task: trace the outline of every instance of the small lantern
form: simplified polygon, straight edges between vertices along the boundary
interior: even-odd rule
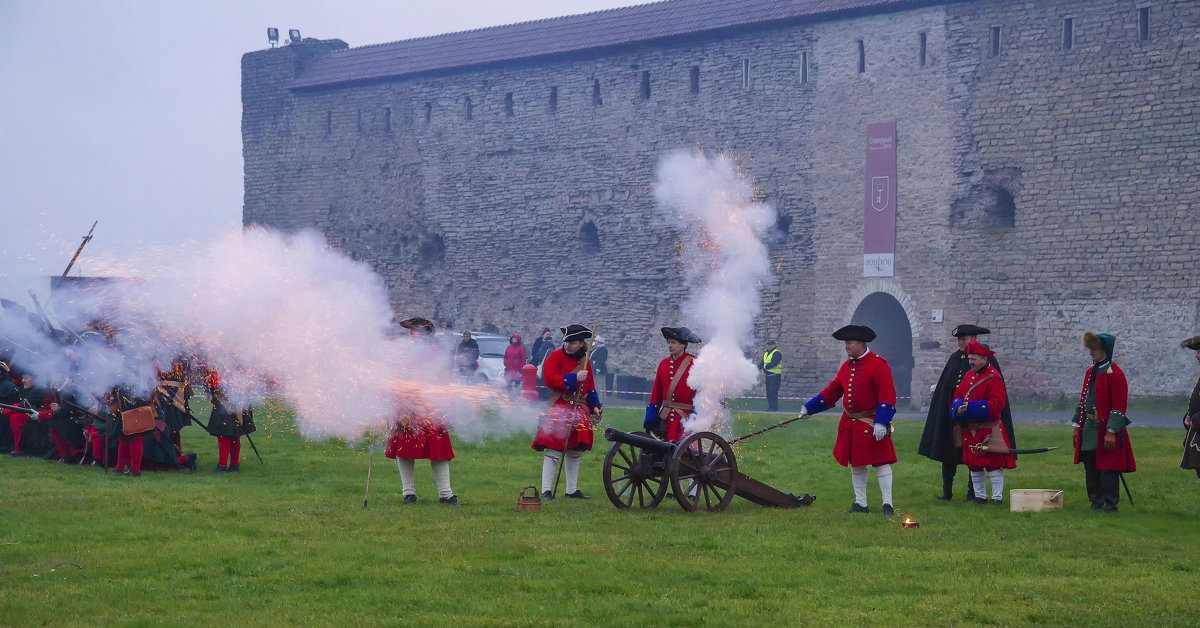
[[[915,520],[906,517],[903,522],[903,528],[919,528],[920,524]]]

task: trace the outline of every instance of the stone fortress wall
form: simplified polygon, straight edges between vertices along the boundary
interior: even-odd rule
[[[658,158],[677,147],[732,152],[781,217],[770,248],[776,281],[767,287],[758,338],[778,337],[785,357],[784,395],[810,396],[828,381],[845,354],[828,333],[849,322],[870,322],[881,335],[876,347],[897,369],[899,387],[922,405],[955,343],[949,332],[959,322],[986,325],[1014,396],[1076,394],[1089,361],[1079,342],[1084,331],[1111,332],[1118,337],[1117,356],[1135,394],[1185,394],[1196,376],[1190,358],[1176,343],[1200,329],[1200,107],[1199,3],[1183,0],[970,1],[909,3],[903,9],[770,24],[597,50],[296,90],[291,83],[316,59],[347,47],[338,40],[311,40],[243,56],[245,223],[284,229],[315,228],[348,254],[373,266],[386,279],[397,312],[453,321],[458,330],[490,325],[531,339],[539,328],[597,322],[610,347],[610,368],[646,378],[666,350],[657,328],[682,324],[678,310],[689,294],[678,260],[680,230],[659,216],[650,191]],[[896,121],[898,178],[895,277],[862,277],[865,125]],[[1071,46],[1064,47],[1065,20],[1070,19]]]

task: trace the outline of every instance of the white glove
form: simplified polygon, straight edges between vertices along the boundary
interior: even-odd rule
[[[803,407],[799,413],[796,418],[799,419],[805,419],[811,416],[807,407]]]
[[[576,380],[580,385],[587,380],[589,372],[587,370],[583,370],[579,372],[578,371]]]
[[[886,425],[879,423],[874,423],[874,437],[876,441],[882,440],[888,433],[888,429]]]

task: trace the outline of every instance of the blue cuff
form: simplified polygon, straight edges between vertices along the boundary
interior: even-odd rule
[[[950,410],[950,415],[953,421],[961,421],[967,418],[958,414],[958,408],[963,404],[962,400],[957,399],[952,402]]]
[[[830,406],[826,405],[823,399],[820,395],[815,396],[807,402],[804,407],[808,410],[809,414],[816,414],[829,408]]]
[[[894,405],[881,402],[878,405],[873,419],[875,424],[889,425],[895,415],[896,409]]]
[[[643,425],[649,424],[653,421],[657,421],[659,412],[659,404],[648,404],[646,411]]]
[[[967,408],[965,412],[965,418],[971,420],[988,420],[988,403],[985,399],[980,401],[972,401],[966,402]]]
[[[590,390],[587,395],[587,405],[591,408],[603,407],[602,406],[599,399],[598,393],[594,390]]]
[[[578,389],[577,374],[573,373],[568,373],[563,375],[564,386],[568,392],[574,393]]]

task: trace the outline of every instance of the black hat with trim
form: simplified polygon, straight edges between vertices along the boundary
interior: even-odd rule
[[[856,325],[848,325],[839,329],[832,334],[836,340],[845,341],[851,341],[870,342],[876,338],[876,333],[870,328],[866,326]]]
[[[971,324],[962,324],[953,328],[951,332],[951,336],[955,337],[974,336],[990,334],[990,330],[986,328]]]
[[[427,319],[419,317],[415,317],[401,321],[399,324],[403,327],[410,330],[420,330],[427,334],[433,334],[435,330],[435,326],[433,322]]]
[[[592,336],[591,330],[581,325],[576,324],[572,324],[566,327],[560,328],[560,330],[564,335],[563,342],[570,342],[586,340]]]
[[[1200,351],[1200,334],[1187,339],[1181,342],[1180,346],[1183,348],[1196,351]]]
[[[668,340],[675,340],[681,343],[685,344],[702,343],[701,339],[687,327],[662,327],[661,330],[663,337]]]

